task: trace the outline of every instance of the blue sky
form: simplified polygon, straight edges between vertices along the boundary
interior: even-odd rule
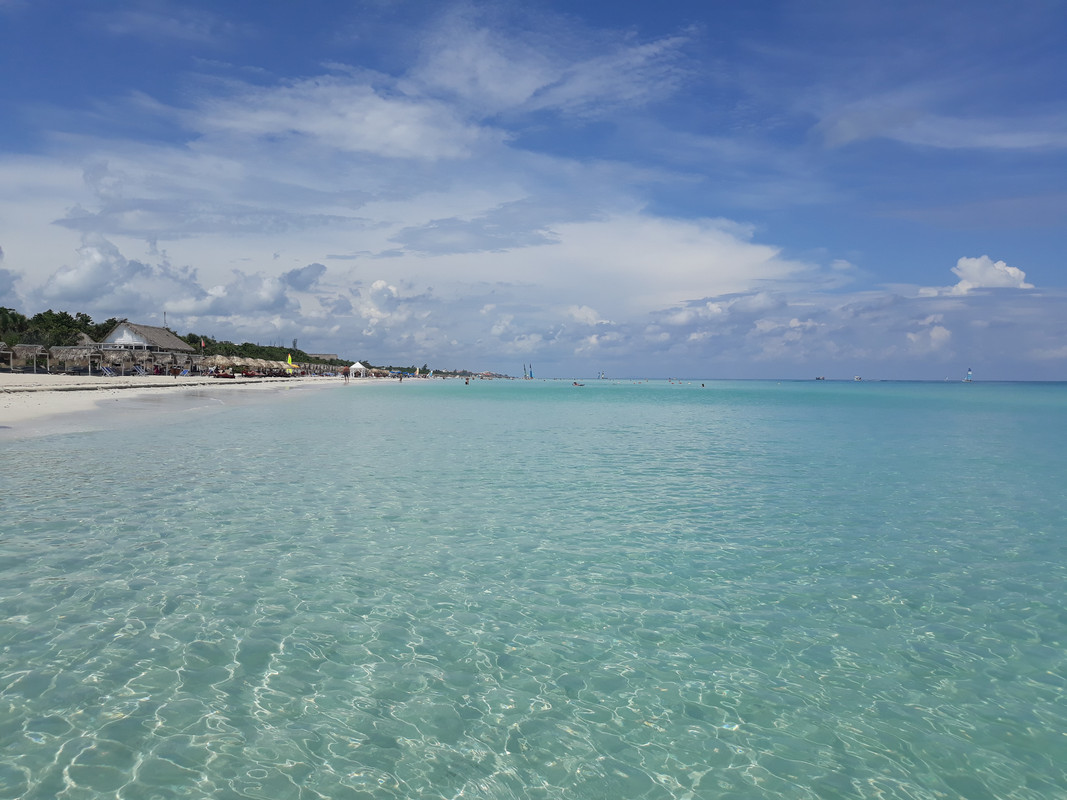
[[[1067,277],[1063,257],[1067,210],[1067,7],[1063,2],[615,2],[226,2],[0,0],[0,108],[0,303],[30,314],[49,308],[158,324],[237,341],[283,344],[381,362],[519,373],[527,362],[542,376],[832,377],[959,379],[970,366],[978,379],[1067,379]]]

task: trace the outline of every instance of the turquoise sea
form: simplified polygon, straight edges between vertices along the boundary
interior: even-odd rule
[[[166,403],[120,402],[96,430],[0,440],[0,798],[300,798],[650,798],[1034,799],[1067,798],[1067,384],[699,382],[413,381],[337,386],[243,398],[223,390]]]

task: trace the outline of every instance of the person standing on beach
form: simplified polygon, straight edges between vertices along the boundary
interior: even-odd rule
[[[342,370],[342,374],[344,379],[344,383],[348,385],[350,378],[350,366],[345,366]]]

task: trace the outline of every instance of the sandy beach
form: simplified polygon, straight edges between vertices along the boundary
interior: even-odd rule
[[[341,377],[232,378],[152,376],[99,377],[3,372],[0,376],[0,435],[39,435],[54,432],[92,428],[103,414],[126,407],[139,400],[187,399],[190,395],[218,402],[256,392],[335,387],[344,385]],[[374,379],[352,380],[350,385]]]

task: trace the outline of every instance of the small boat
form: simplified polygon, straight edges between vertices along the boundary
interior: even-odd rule
[[[963,379],[963,382],[973,382],[972,369],[968,368],[966,375]]]

